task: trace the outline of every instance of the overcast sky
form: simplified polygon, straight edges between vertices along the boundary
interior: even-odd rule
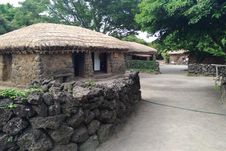
[[[23,0],[0,0],[0,4],[4,4],[9,3],[15,6],[18,6],[18,2],[25,1]]]

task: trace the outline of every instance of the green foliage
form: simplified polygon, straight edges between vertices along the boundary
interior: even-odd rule
[[[17,107],[17,105],[12,103],[11,103],[6,107],[9,109],[13,109]]]
[[[165,62],[165,63],[169,63],[170,56],[169,55],[167,52],[167,51],[163,52],[161,54]]]
[[[141,44],[148,45],[143,39],[140,39],[138,38],[134,35],[128,35],[130,36],[123,37],[122,40],[127,41],[136,42]]]
[[[14,109],[18,106],[17,105],[13,103],[9,103],[11,104],[8,104],[4,106],[0,106],[0,109]]]
[[[195,53],[197,51],[202,52],[206,52],[213,55],[218,56],[225,56],[226,48],[225,42],[226,40],[226,1],[220,0],[201,0],[197,1],[185,0],[172,0],[168,1],[156,0],[142,0],[139,6],[140,9],[140,13],[136,15],[136,20],[141,26],[143,30],[146,30],[152,33],[158,32],[160,36],[157,42],[162,45],[161,50],[184,49],[188,50],[192,53]]]
[[[218,82],[220,81],[215,81],[214,89],[217,91],[220,91],[221,87],[220,83]]]
[[[85,81],[83,86],[86,87],[94,87],[96,84],[94,80],[90,79],[86,81]]]
[[[21,27],[30,25],[35,23],[44,22],[62,23],[66,24],[79,26],[91,29],[97,31],[105,33],[118,37],[122,37],[135,32],[137,28],[137,24],[134,19],[135,15],[139,11],[138,4],[140,0],[62,0],[26,0],[20,3],[22,5],[19,7],[14,7],[8,4],[6,5],[0,5],[0,34],[2,34]]]
[[[50,21],[52,20],[47,16],[47,12],[48,8],[47,7],[49,3],[49,0],[38,0],[40,1],[34,0],[25,0],[25,1],[21,3],[21,7],[13,7],[12,5],[8,4],[0,4],[0,35],[5,33],[16,29],[21,27],[30,25],[36,23]]]
[[[133,18],[138,11],[138,6],[139,0],[76,0],[78,1],[70,0],[52,0],[51,4],[49,5],[49,9],[50,17],[56,22],[80,26],[102,32],[117,36],[122,36],[121,34],[128,32],[133,32],[136,27],[136,23]]]
[[[154,61],[136,60],[128,60],[126,63],[127,70],[128,69],[138,71],[145,71],[152,72],[156,71],[156,62]]]
[[[2,97],[14,99],[19,97],[24,99],[27,98],[28,95],[32,93],[38,92],[42,92],[42,89],[38,88],[32,88],[26,89],[20,90],[22,89],[15,89],[10,88],[6,89],[1,89],[0,92],[0,97]]]
[[[48,6],[50,2],[48,1],[50,0],[25,0],[25,1],[20,3],[21,5],[21,7],[16,8],[15,7],[16,11],[13,22],[11,23],[13,24],[15,28],[17,28],[30,25],[36,23],[49,21],[49,20],[46,14],[47,12]]]
[[[13,28],[11,24],[12,20],[13,22],[15,10],[12,5],[9,4],[5,5],[1,5],[0,3],[0,35],[12,30]]]

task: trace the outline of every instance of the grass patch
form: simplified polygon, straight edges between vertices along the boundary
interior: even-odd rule
[[[86,87],[94,87],[96,84],[94,80],[90,79],[86,81],[85,81],[83,86]]]

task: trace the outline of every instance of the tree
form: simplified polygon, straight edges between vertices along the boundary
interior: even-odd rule
[[[11,24],[12,20],[13,20],[15,11],[12,5],[9,4],[3,5],[4,4],[0,5],[0,35],[5,33],[11,31],[13,28]]]
[[[67,24],[80,26],[92,29],[99,32],[108,33],[117,36],[121,36],[125,33],[129,33],[134,32],[134,29],[136,29],[136,24],[134,20],[135,15],[138,11],[138,6],[139,0],[52,0],[51,4],[49,5],[49,9],[50,15],[56,23],[57,22],[65,23]]]
[[[49,21],[47,13],[47,9],[50,2],[49,0],[38,0],[40,1],[34,0],[25,0],[25,1],[20,3],[21,5],[21,7],[16,8],[15,7],[16,11],[13,22],[13,26],[17,28],[24,26],[27,26],[36,23]]]
[[[138,43],[146,45],[147,45],[149,44],[142,39],[136,37],[136,35],[128,35],[130,36],[123,37],[122,40],[127,41],[135,42]]]
[[[189,50],[193,53],[207,52],[214,55],[221,56],[226,56],[226,0],[142,0],[139,6],[140,12],[136,17],[136,21],[140,24],[143,30],[147,30],[151,33],[159,32],[160,35],[158,41],[160,43],[164,46],[164,49],[185,49]]]

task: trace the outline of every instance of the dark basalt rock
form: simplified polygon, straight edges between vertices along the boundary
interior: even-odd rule
[[[80,81],[64,84],[49,80],[39,80],[39,87],[45,87],[45,91],[38,93],[30,94],[28,99],[18,98],[14,99],[0,98],[0,107],[2,104],[4,108],[0,108],[0,151],[78,151],[94,151],[99,144],[104,142],[108,138],[112,131],[118,124],[123,123],[123,119],[133,110],[136,103],[141,100],[141,93],[139,89],[140,86],[138,74],[128,74],[123,78],[112,80],[95,82],[95,85]],[[16,104],[16,108],[9,108],[10,103]]]
[[[58,145],[55,147],[54,148],[52,151],[77,151],[78,149],[77,144],[73,143],[66,145]]]
[[[52,129],[54,130],[58,128],[62,125],[64,120],[65,120],[66,116],[64,115],[55,115],[57,116],[41,117],[36,117],[31,119],[30,121],[33,128],[38,129],[42,128],[43,129]]]
[[[100,121],[101,121],[105,123],[113,122],[116,118],[116,113],[112,111],[106,110],[101,110],[100,113],[100,119],[99,117]]]
[[[49,106],[48,110],[49,114],[49,116],[52,116],[61,114],[61,107],[60,103],[56,103],[53,105]]]
[[[9,121],[7,123],[3,128],[3,132],[6,132],[4,133],[12,135],[16,135],[21,132],[23,132],[21,131],[28,127],[29,123],[26,121],[20,118],[14,118]]]
[[[111,124],[104,124],[106,125],[101,125],[101,126],[97,133],[99,140],[100,143],[103,143],[105,140],[106,142],[106,140],[109,136],[111,133],[111,129],[112,131],[113,125]]]
[[[7,108],[7,106],[11,103],[13,103],[13,100],[6,98],[4,99],[0,99],[0,107],[3,108]]]
[[[74,99],[76,98],[71,98],[71,100],[67,100],[63,105],[62,103],[62,112],[65,114],[71,115],[72,114],[76,114],[78,111],[78,107],[79,109],[80,105],[78,101],[79,100]]]
[[[86,141],[89,137],[87,128],[84,126],[83,126],[79,128],[75,130],[75,131],[72,137],[72,141],[76,143],[82,143]]]
[[[69,143],[72,135],[74,131],[73,128],[66,126],[62,125],[64,126],[62,126],[56,130],[55,131],[51,131],[50,134],[51,137],[54,141],[55,142],[58,144],[63,145],[65,145]]]
[[[29,103],[33,105],[40,105],[42,103],[42,99],[41,94],[39,94],[33,93],[35,94],[30,94],[27,99],[28,103]]]
[[[91,122],[88,126],[88,133],[91,135],[95,134],[96,132],[99,128],[101,123],[99,121],[95,120]]]
[[[111,100],[113,101],[103,101],[103,102],[100,106],[101,109],[114,110],[116,108],[117,104],[116,105],[116,100]]]
[[[17,104],[15,109],[13,109],[13,113],[17,116],[23,118],[30,118],[34,116],[35,114],[35,112],[32,107],[27,105],[23,105]]]
[[[13,112],[11,110],[3,108],[0,108],[0,131],[1,131],[4,125],[9,121],[13,114]]]
[[[84,114],[83,110],[81,109],[79,109],[77,113],[67,120],[68,125],[74,128],[75,128],[79,127],[84,120],[85,115]]]
[[[42,103],[36,106],[37,105],[34,105],[32,106],[34,110],[38,115],[39,116],[43,117],[47,117],[48,115],[48,108],[45,103]]]
[[[0,134],[0,151],[4,151],[7,150],[7,151],[11,148],[12,149],[13,148],[17,148],[13,139],[13,137],[5,134]]]
[[[90,123],[95,117],[95,113],[88,110],[85,110],[84,114],[85,112],[84,116],[85,114],[84,119],[84,120],[86,124]]]
[[[44,102],[45,102],[45,104],[49,106],[54,104],[53,96],[52,95],[48,93],[44,93],[42,97]]]
[[[23,151],[27,150],[32,151],[46,151],[50,150],[53,146],[52,142],[51,141],[45,133],[44,133],[40,130],[31,130],[24,132],[24,134],[23,135],[19,137],[18,141],[18,145],[19,145],[21,151],[23,150]]]
[[[98,137],[95,135],[94,135],[90,137],[87,141],[80,145],[79,150],[82,151],[96,151],[96,149],[99,145]]]

